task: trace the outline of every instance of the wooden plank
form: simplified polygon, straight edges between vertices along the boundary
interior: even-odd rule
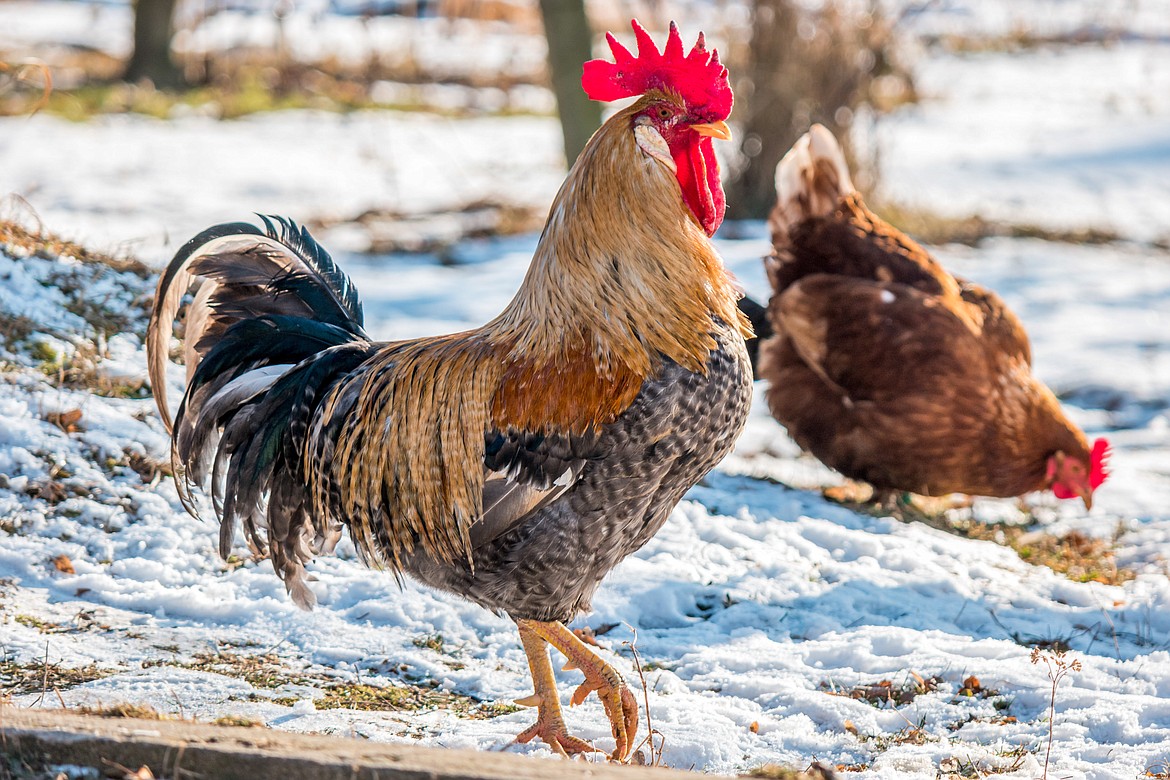
[[[110,761],[132,769],[147,765],[156,777],[228,780],[290,780],[297,777],[318,780],[608,780],[694,780],[695,774],[672,770],[537,758],[506,753],[440,749],[409,745],[373,743],[351,738],[307,735],[257,728],[227,727],[192,722],[100,718],[61,711],[22,709],[0,704],[0,754],[34,765],[71,764],[101,768]]]

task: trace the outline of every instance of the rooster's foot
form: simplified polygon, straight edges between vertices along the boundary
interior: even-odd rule
[[[545,704],[543,698],[538,695],[516,702],[523,704],[534,704],[539,707],[538,721],[515,737],[515,742],[524,744],[539,736],[553,751],[566,758],[579,754],[595,752],[604,752],[584,740],[569,734],[562,718],[559,705],[554,698],[551,706]]]
[[[602,703],[609,718],[616,744],[611,759],[617,761],[627,761],[633,747],[633,739],[637,732],[638,716],[638,706],[633,694],[617,672],[612,666],[594,656],[598,664],[595,671],[585,671],[586,681],[575,690],[570,703],[575,706],[583,702],[591,692],[595,692]]]
[[[574,706],[583,702],[590,693],[596,692],[610,721],[616,747],[609,759],[619,762],[627,761],[633,748],[638,724],[638,708],[634,696],[619,673],[596,654],[570,630],[559,622],[519,621],[522,639],[527,631],[553,645],[568,659],[567,669],[575,668],[582,671],[586,680],[574,692],[570,703]],[[524,644],[527,652],[528,641]]]
[[[546,644],[546,640],[533,626],[532,621],[518,621],[521,640],[528,660],[535,690],[535,694],[516,701],[521,706],[538,706],[538,721],[515,738],[516,743],[527,743],[537,736],[555,752],[566,758],[577,754],[602,751],[583,740],[569,734],[563,720],[555,679]]]

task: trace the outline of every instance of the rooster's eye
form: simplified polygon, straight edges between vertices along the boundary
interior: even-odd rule
[[[671,118],[673,112],[667,107],[663,106],[658,109],[658,115],[660,119],[665,120]]]

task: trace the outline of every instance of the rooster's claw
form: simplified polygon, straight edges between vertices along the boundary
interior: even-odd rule
[[[595,752],[604,752],[579,738],[569,734],[563,720],[559,717],[551,718],[539,717],[537,722],[518,735],[514,741],[521,744],[527,743],[537,736],[548,745],[553,751],[566,758],[579,754]]]
[[[632,740],[637,731],[638,717],[638,706],[631,691],[614,668],[606,664],[601,667],[598,677],[587,674],[587,679],[575,690],[570,703],[575,706],[583,702],[589,694],[596,691],[610,721],[613,735],[615,739],[615,750],[610,756],[611,761],[622,762],[627,760],[632,750]]]

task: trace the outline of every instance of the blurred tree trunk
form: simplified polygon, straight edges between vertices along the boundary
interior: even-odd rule
[[[160,89],[172,89],[184,86],[185,80],[180,70],[172,58],[170,49],[173,32],[173,18],[177,0],[134,0],[134,49],[123,78],[131,82],[147,79]]]
[[[728,218],[737,219],[758,219],[766,217],[775,201],[774,170],[780,159],[800,134],[794,134],[794,105],[790,86],[782,83],[785,73],[792,68],[789,61],[801,55],[797,48],[799,13],[790,0],[755,0],[750,48],[745,76],[737,83],[736,108],[742,128],[741,151],[746,162],[727,185]]]
[[[570,168],[601,121],[601,105],[587,97],[580,84],[583,63],[592,58],[592,32],[588,22],[583,0],[539,0],[548,45],[550,73],[561,122],[566,160]]]
[[[755,0],[751,42],[745,65],[731,71],[743,73],[736,82],[735,119],[740,123],[742,161],[726,186],[729,219],[758,219],[766,217],[775,201],[774,174],[777,163],[797,139],[814,123],[822,123],[837,137],[849,157],[849,130],[858,107],[865,102],[879,111],[915,98],[910,74],[899,65],[892,25],[885,19],[874,0],[860,6],[830,1],[814,10],[795,0]],[[873,87],[878,76],[885,77],[886,106],[876,102]]]

